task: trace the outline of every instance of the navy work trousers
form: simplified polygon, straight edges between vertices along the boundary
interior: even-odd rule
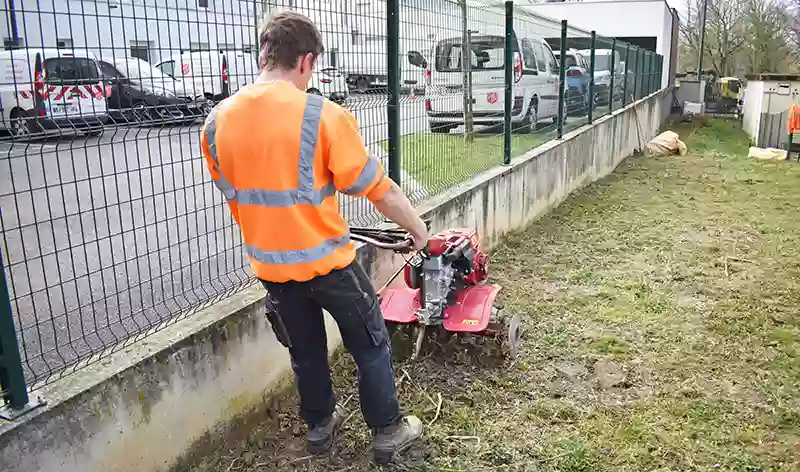
[[[367,425],[374,430],[395,424],[400,418],[389,339],[376,293],[364,271],[356,261],[349,266],[305,282],[274,283],[262,281],[269,294],[270,320],[280,341],[289,349],[296,382],[300,397],[300,410],[303,420],[312,425],[321,424],[332,415],[336,402],[328,362],[327,338],[322,310],[330,313],[338,325],[345,347],[353,357],[357,366],[361,409]]]

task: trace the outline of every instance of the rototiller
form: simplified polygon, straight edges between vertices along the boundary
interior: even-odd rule
[[[515,359],[519,350],[521,338],[521,321],[519,315],[507,316],[492,306],[502,286],[494,284],[485,284],[488,274],[489,256],[478,248],[480,241],[476,231],[465,229],[450,229],[431,236],[426,248],[412,255],[389,283],[403,271],[406,286],[387,284],[379,293],[382,312],[390,333],[403,326],[410,326],[417,330],[412,358],[416,358],[420,352],[425,338],[429,331],[435,331],[437,337],[455,335],[461,338],[472,335],[498,342],[507,356]],[[351,238],[380,248],[407,254],[412,242],[409,235],[403,230],[350,227]]]

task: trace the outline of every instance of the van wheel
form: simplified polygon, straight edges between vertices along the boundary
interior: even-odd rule
[[[528,110],[518,130],[520,133],[527,134],[531,133],[535,131],[538,125],[538,103],[534,98],[529,106]]]
[[[11,112],[10,117],[11,130],[13,137],[20,138],[30,137],[34,131],[34,127],[24,110],[16,109]]]

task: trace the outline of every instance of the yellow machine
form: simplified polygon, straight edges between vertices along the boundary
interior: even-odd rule
[[[742,83],[737,77],[723,77],[716,80],[715,85],[715,94],[717,99],[722,107],[728,109],[733,109],[738,107],[741,96]]]

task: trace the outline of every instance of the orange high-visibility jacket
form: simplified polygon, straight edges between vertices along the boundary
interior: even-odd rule
[[[257,277],[270,282],[305,281],[349,265],[355,259],[355,249],[349,238],[348,224],[340,214],[336,191],[353,196],[365,196],[374,201],[382,199],[391,186],[380,162],[369,155],[361,139],[355,119],[347,110],[319,96],[306,94],[287,81],[250,84],[216,106],[206,119],[201,136],[202,150],[212,179],[227,200],[230,210],[241,229],[244,245],[253,271]]]
[[[792,104],[790,107],[788,112],[787,129],[790,134],[795,132],[800,131],[800,105],[796,104]]]

